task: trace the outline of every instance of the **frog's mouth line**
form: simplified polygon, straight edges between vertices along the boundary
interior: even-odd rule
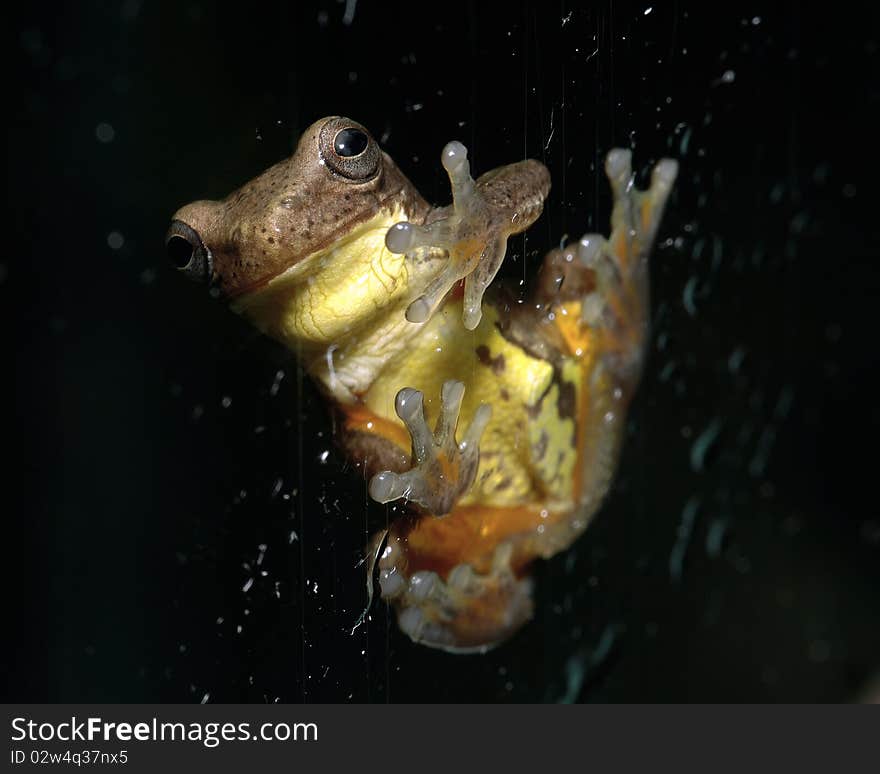
[[[352,232],[359,226],[370,221],[383,213],[390,214],[397,209],[401,216],[400,221],[420,223],[420,219],[410,217],[418,211],[414,203],[395,208],[392,203],[400,200],[406,188],[402,186],[378,201],[374,211],[349,221],[331,232],[308,254],[297,259],[281,270],[239,287],[234,292],[226,293],[226,297],[230,302],[242,300],[244,296],[257,293],[275,281],[288,274],[295,276],[311,263],[311,259],[338,243],[350,241],[342,236],[347,232]],[[220,276],[215,273],[211,281],[212,285],[219,284]]]

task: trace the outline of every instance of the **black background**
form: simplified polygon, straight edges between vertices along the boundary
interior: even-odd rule
[[[8,366],[5,546],[12,559],[7,587],[7,699],[17,701],[466,701],[851,700],[863,697],[880,664],[880,520],[876,503],[878,229],[875,186],[880,41],[874,12],[840,5],[651,3],[357,3],[349,24],[341,3],[124,3],[19,5],[9,26],[7,247],[0,259],[0,298]],[[503,274],[512,285],[532,279],[545,249],[589,230],[607,230],[609,195],[599,169],[610,146],[632,146],[641,171],[664,153],[680,158],[682,172],[653,256],[654,338],[614,492],[593,526],[571,551],[537,567],[537,617],[508,643],[486,656],[452,656],[412,645],[381,605],[351,633],[366,597],[359,560],[366,537],[387,518],[337,452],[322,402],[285,353],[166,266],[162,241],[171,212],[191,199],[220,197],[291,151],[298,131],[322,115],[342,113],[367,125],[431,202],[449,198],[438,151],[452,137],[467,144],[476,173],[529,155],[546,161],[555,182],[546,214],[524,239],[512,240]]]

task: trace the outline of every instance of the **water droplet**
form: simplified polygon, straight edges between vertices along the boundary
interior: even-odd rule
[[[95,129],[95,135],[99,142],[106,144],[112,142],[115,137],[115,129],[109,123],[103,122],[97,125]]]

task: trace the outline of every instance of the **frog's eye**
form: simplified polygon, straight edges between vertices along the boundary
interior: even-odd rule
[[[321,156],[325,164],[334,172],[350,180],[357,181],[365,181],[373,178],[379,171],[380,154],[377,144],[363,127],[349,119],[341,118],[334,118],[327,121],[320,131],[319,140]]]
[[[334,140],[334,150],[339,157],[348,158],[359,156],[366,150],[369,143],[369,139],[365,132],[355,128],[348,128],[339,131]]]
[[[182,221],[174,219],[166,235],[166,250],[173,265],[192,280],[206,283],[210,281],[212,276],[212,256],[210,251],[203,243],[198,233],[191,227]]]

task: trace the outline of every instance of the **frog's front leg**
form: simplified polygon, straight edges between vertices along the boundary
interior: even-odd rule
[[[386,246],[393,253],[404,253],[414,258],[437,249],[447,252],[446,263],[440,273],[431,280],[407,309],[406,316],[410,322],[425,322],[456,283],[464,278],[463,322],[466,328],[473,331],[480,322],[482,297],[501,265],[505,256],[508,237],[526,230],[540,215],[550,188],[549,171],[535,160],[527,160],[499,168],[483,175],[475,182],[471,176],[466,147],[454,140],[444,147],[441,159],[450,179],[454,204],[431,213],[422,225],[402,221],[391,227],[386,236]]]
[[[642,191],[635,187],[631,164],[631,150],[613,149],[606,158],[605,170],[613,193],[612,230],[609,241],[594,233],[581,238],[577,251],[581,263],[595,272],[596,290],[584,299],[582,317],[587,324],[603,332],[606,363],[624,385],[634,387],[640,371],[649,319],[649,256],[663,211],[677,174],[677,162],[671,159],[663,159],[653,168],[649,189]]]
[[[411,435],[413,468],[405,473],[397,473],[387,470],[379,473],[371,479],[370,494],[377,502],[386,503],[402,498],[417,504],[436,517],[450,513],[458,498],[469,489],[475,478],[479,463],[479,441],[491,416],[491,407],[484,404],[478,408],[460,443],[456,439],[456,428],[465,387],[461,381],[449,380],[444,383],[441,392],[441,408],[433,436],[425,420],[422,392],[411,388],[404,388],[398,392],[395,402],[395,410]]]
[[[614,149],[607,155],[605,169],[613,192],[612,227],[610,237],[590,233],[575,243],[548,253],[543,266],[534,308],[538,310],[538,319],[532,318],[532,328],[557,344],[572,369],[580,369],[579,381],[588,399],[582,402],[578,417],[578,439],[575,499],[580,507],[571,512],[572,537],[584,529],[609,490],[620,447],[627,407],[636,387],[643,362],[649,324],[649,256],[662,213],[677,174],[677,162],[664,158],[654,167],[649,188],[641,191],[634,186],[630,150]]]
[[[629,150],[613,149],[606,157],[605,169],[613,194],[610,238],[595,234],[586,234],[578,242],[550,252],[544,260],[536,299],[539,307],[556,312],[548,317],[563,331],[571,352],[578,357],[587,352],[599,352],[604,368],[625,393],[633,392],[640,373],[649,321],[649,257],[659,223],[677,173],[677,163],[671,159],[663,159],[653,168],[649,189],[641,191],[635,187]]]

